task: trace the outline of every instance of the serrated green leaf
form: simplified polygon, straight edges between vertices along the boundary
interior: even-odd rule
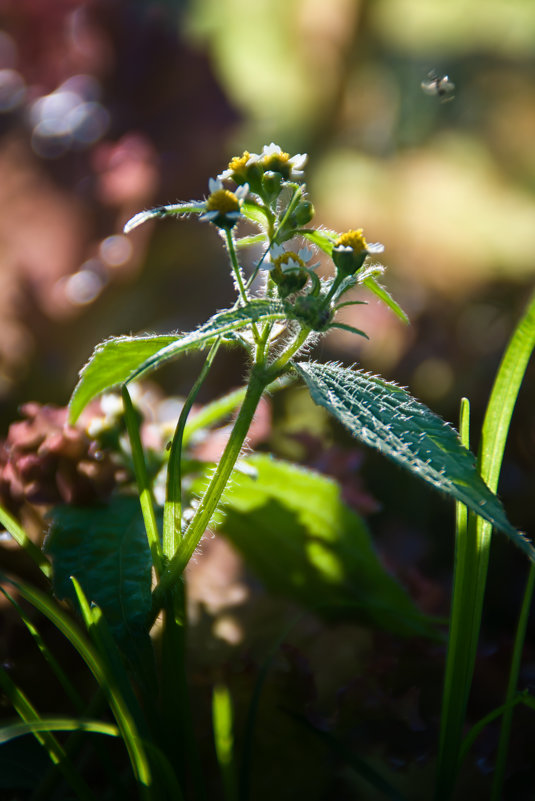
[[[76,605],[76,598],[70,576],[76,577],[89,601],[97,604],[102,610],[111,629],[120,642],[125,643],[128,639],[143,636],[146,619],[151,607],[151,558],[138,499],[134,497],[116,496],[105,506],[86,508],[64,506],[55,508],[51,514],[52,522],[45,549],[52,559],[54,592],[60,599],[67,598]]]
[[[186,215],[192,213],[202,213],[205,209],[205,203],[193,202],[188,203],[184,202],[170,205],[156,207],[152,209],[140,212],[133,216],[125,225],[123,230],[126,235],[137,227],[151,219],[158,218],[163,218],[167,216],[175,216]]]
[[[120,337],[107,340],[96,347],[89,361],[80,373],[80,378],[69,403],[69,419],[71,423],[75,422],[87,404],[99,394],[115,386],[137,378],[185,352],[202,348],[214,342],[218,337],[232,334],[253,322],[285,319],[284,307],[277,301],[255,299],[243,306],[220,312],[194,331],[183,335],[142,337]]]
[[[475,457],[462,444],[456,431],[437,415],[403,389],[375,376],[334,364],[301,363],[294,364],[298,372],[305,381],[315,402],[324,407],[358,439],[387,456],[431,485],[463,503],[509,537],[530,559],[535,560],[535,550],[532,544],[509,523],[500,500],[486,485],[477,471]]]
[[[345,616],[406,635],[414,634],[436,636],[436,631],[430,621],[415,606],[404,590],[383,567],[375,554],[367,529],[361,518],[342,501],[338,485],[331,479],[287,462],[276,460],[264,455],[257,455],[247,460],[248,473],[235,471],[230,487],[225,493],[221,509],[223,533],[245,557],[247,563],[272,591],[298,601],[314,611],[326,615]]]

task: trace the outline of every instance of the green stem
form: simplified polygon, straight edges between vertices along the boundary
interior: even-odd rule
[[[276,231],[274,239],[276,237],[276,233],[282,229],[289,218],[293,210],[301,197],[303,191],[303,187],[294,185],[296,187],[293,195],[288,205],[284,215],[279,224]]]
[[[233,272],[241,300],[245,303],[248,301],[247,293],[238,259],[232,230],[227,228],[225,231],[227,246]]]
[[[267,370],[256,364],[252,370],[244,400],[217,469],[180,544],[179,548],[172,558],[153,592],[153,600],[151,622],[155,619],[164,602],[169,591],[179,578],[196,548],[214,513],[239,456],[260,399],[266,387],[276,376],[273,370]]]
[[[221,343],[221,339],[218,339],[211,348],[200,373],[182,408],[173,437],[168,466],[166,499],[164,510],[163,537],[163,553],[169,560],[175,554],[180,542],[182,531],[182,478],[181,463],[184,432],[189,414],[204,380],[210,369]]]
[[[300,349],[303,346],[311,331],[310,327],[303,327],[300,331],[296,338],[271,366],[270,369],[278,375],[286,368],[289,361]]]
[[[244,283],[240,265],[238,259],[232,230],[227,228],[225,230],[227,246],[232,268],[234,274],[240,297],[243,303],[248,303],[248,297],[246,287]],[[259,336],[257,327],[255,323],[251,323],[251,327],[255,341],[258,341]]]

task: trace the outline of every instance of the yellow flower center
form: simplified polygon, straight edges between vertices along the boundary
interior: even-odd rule
[[[270,171],[277,172],[283,175],[284,178],[289,178],[291,169],[289,164],[290,154],[283,152],[279,153],[275,153],[265,156],[262,160],[262,165],[265,171]]]
[[[282,270],[282,265],[288,265],[291,260],[294,264],[297,263],[301,267],[306,267],[304,262],[299,255],[294,252],[288,251],[283,254],[275,259],[275,266]]]
[[[239,211],[240,206],[237,196],[231,191],[224,189],[219,189],[209,195],[206,204],[206,209],[209,211],[217,211],[223,214],[234,211]]]
[[[350,230],[341,235],[336,241],[335,246],[340,246],[351,247],[355,253],[358,253],[367,250],[368,245],[364,237],[362,228],[357,230]]]
[[[248,161],[250,157],[250,153],[245,150],[241,156],[236,156],[232,158],[228,165],[228,169],[232,171],[236,176],[245,176],[245,172]]]

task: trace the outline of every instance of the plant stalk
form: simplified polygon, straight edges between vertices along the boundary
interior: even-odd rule
[[[266,387],[276,376],[272,371],[255,364],[252,370],[244,400],[217,469],[175,554],[170,561],[154,591],[150,622],[153,622],[164,603],[168,592],[179,578],[196,548],[204,532],[209,525],[238,458],[261,397]]]

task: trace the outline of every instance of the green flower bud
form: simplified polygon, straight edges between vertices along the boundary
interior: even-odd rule
[[[313,204],[307,200],[302,200],[297,205],[294,211],[294,215],[295,221],[298,226],[303,226],[309,223],[313,218],[315,211]]]
[[[362,266],[365,260],[368,255],[382,252],[385,248],[380,243],[368,244],[364,237],[362,229],[350,230],[340,236],[335,242],[332,253],[332,258],[339,274],[345,277],[355,274]]]

